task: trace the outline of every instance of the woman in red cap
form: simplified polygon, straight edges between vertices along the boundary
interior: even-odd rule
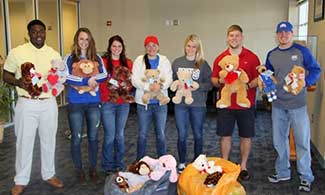
[[[147,105],[142,101],[142,97],[145,91],[151,91],[155,92],[160,91],[165,95],[168,95],[167,91],[172,81],[172,74],[171,65],[167,57],[162,55],[158,53],[159,49],[159,44],[158,40],[156,36],[147,36],[144,41],[145,51],[146,51],[145,55],[141,55],[137,57],[134,63],[132,71],[132,83],[136,90],[135,100],[137,104],[137,110],[139,126],[139,131],[137,149],[137,160],[141,159],[146,153],[146,144],[148,131],[151,124],[153,121],[156,134],[156,145],[158,156],[166,154],[165,128],[167,117],[167,105],[161,105],[157,99],[151,99]],[[159,78],[164,79],[164,83],[160,84],[155,82],[149,83],[145,82],[142,80],[145,76],[145,71],[148,69],[158,69],[160,72]]]

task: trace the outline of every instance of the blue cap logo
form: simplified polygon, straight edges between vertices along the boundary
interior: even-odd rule
[[[291,33],[293,28],[292,24],[287,21],[284,21],[280,22],[277,26],[276,32],[279,33],[279,32],[283,32],[283,31],[287,32],[291,31]]]

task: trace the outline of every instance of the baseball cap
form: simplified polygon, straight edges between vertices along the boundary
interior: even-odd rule
[[[284,21],[280,22],[277,26],[276,33],[284,31],[287,32],[291,31],[292,32],[293,27],[291,23],[287,21]]]
[[[159,42],[157,37],[152,35],[150,35],[146,37],[144,41],[144,45],[145,47],[148,43],[152,42],[158,45],[159,45]]]

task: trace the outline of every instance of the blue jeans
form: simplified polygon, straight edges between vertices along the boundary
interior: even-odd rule
[[[146,155],[146,151],[147,135],[152,122],[154,123],[154,126],[156,134],[156,147],[158,155],[159,156],[165,155],[166,153],[166,148],[165,129],[167,117],[167,105],[163,105],[161,106],[157,104],[149,104],[148,103],[147,108],[143,105],[137,104],[137,113],[138,117],[139,129],[137,149],[137,160],[139,160]]]
[[[185,105],[178,105],[176,104],[174,109],[175,115],[176,125],[178,132],[178,149],[179,159],[180,163],[185,163],[186,161],[187,145],[187,138],[189,126],[190,124],[191,126],[194,137],[194,159],[199,156],[202,152],[203,148],[203,126],[205,118],[206,112],[206,107],[193,107]]]
[[[100,122],[100,103],[68,103],[68,118],[71,131],[72,135],[71,144],[71,153],[73,162],[76,169],[81,170],[82,168],[81,150],[82,132],[83,122],[85,116],[86,119],[87,126],[88,148],[88,153],[90,165],[90,169],[95,169],[97,164],[98,142],[98,129]]]
[[[123,160],[125,152],[124,135],[124,130],[129,113],[130,105],[128,104],[103,103],[101,110],[101,117],[104,130],[104,136],[102,150],[102,167],[105,171],[120,168],[124,169],[124,164]]]
[[[273,106],[272,109],[273,140],[274,146],[278,155],[276,160],[275,165],[276,172],[279,177],[291,177],[290,164],[289,160],[290,156],[290,149],[288,136],[290,127],[293,128],[295,143],[297,159],[297,168],[300,175],[300,180],[305,180],[309,182],[313,182],[314,178],[311,168],[310,138],[310,123],[308,115],[306,105],[300,108],[287,110],[285,109],[277,108]]]

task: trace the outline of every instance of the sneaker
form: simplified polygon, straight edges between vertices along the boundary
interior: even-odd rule
[[[304,192],[310,192],[311,190],[311,183],[307,182],[309,181],[302,180],[300,183],[299,187],[298,185],[298,190]]]
[[[289,177],[283,177],[281,178],[276,174],[273,175],[269,176],[268,177],[269,182],[274,183],[278,183],[280,181],[286,181],[291,179],[290,175]]]
[[[186,166],[185,163],[180,163],[177,168],[178,168],[178,172],[180,173],[184,171],[183,170],[185,169]]]

